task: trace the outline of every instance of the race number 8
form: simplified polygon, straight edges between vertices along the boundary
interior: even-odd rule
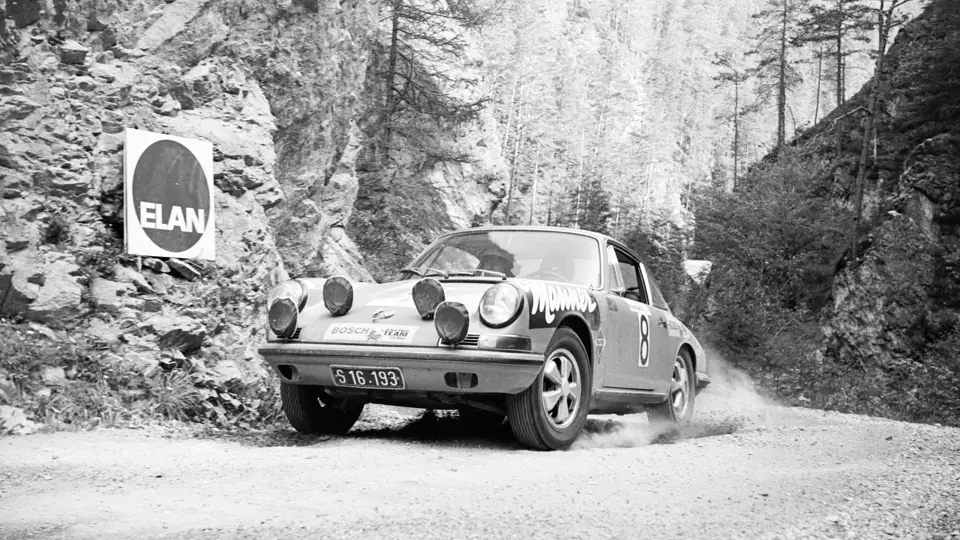
[[[639,353],[639,367],[647,367],[649,362],[649,355],[650,341],[649,337],[650,333],[649,326],[649,319],[645,314],[637,312],[638,317],[640,334]]]

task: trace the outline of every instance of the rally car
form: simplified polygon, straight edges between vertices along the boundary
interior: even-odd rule
[[[381,283],[354,282],[343,276],[288,280],[277,285],[267,294],[267,342],[259,351],[281,380],[282,409],[293,428],[304,433],[347,433],[368,402],[431,409],[457,409],[466,422],[508,424],[518,441],[527,447],[545,450],[566,449],[577,439],[589,414],[626,414],[645,411],[652,422],[687,423],[694,413],[695,397],[709,382],[707,357],[697,338],[672,313],[655,280],[636,253],[607,235],[563,227],[509,227],[468,228],[439,237],[391,280]]]

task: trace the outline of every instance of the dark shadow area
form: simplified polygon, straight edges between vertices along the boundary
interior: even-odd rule
[[[279,422],[271,429],[253,432],[215,432],[203,433],[204,437],[226,440],[248,446],[267,447],[303,447],[354,439],[374,439],[429,443],[433,446],[470,448],[517,449],[522,448],[514,438],[509,426],[505,423],[495,428],[477,427],[461,420],[455,412],[427,410],[417,417],[391,419],[387,421],[360,421],[345,435],[308,435],[297,432],[284,422]]]
[[[498,449],[522,449],[515,439],[509,426],[506,422],[496,427],[478,427],[462,420],[456,413],[443,411],[437,412],[427,410],[419,417],[400,426],[382,426],[365,429],[361,427],[356,428],[347,436],[355,438],[382,439],[399,439],[408,441],[425,442],[440,446],[457,447],[484,447]]]
[[[379,420],[361,421],[346,435],[306,435],[295,431],[284,422],[278,422],[273,429],[250,432],[219,432],[203,433],[204,437],[226,440],[247,446],[268,447],[303,447],[361,439],[421,443],[426,443],[436,447],[463,448],[486,448],[500,450],[525,450],[516,440],[507,422],[495,427],[478,427],[460,419],[456,412],[428,410],[416,417],[392,419],[388,422]],[[695,422],[682,428],[657,429],[643,422],[636,424],[610,419],[589,418],[579,439],[572,448],[581,450],[596,447],[635,447],[653,444],[672,444],[680,441],[732,434],[742,429],[742,423],[732,420]]]

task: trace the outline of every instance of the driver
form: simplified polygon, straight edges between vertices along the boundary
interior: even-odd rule
[[[570,258],[560,254],[556,254],[545,257],[541,263],[540,271],[558,275],[562,277],[564,281],[573,282],[575,277],[575,267],[573,262]]]
[[[492,253],[484,256],[481,260],[477,268],[479,270],[486,270],[504,274],[508,277],[513,277],[513,267],[514,265],[513,260],[499,253]]]

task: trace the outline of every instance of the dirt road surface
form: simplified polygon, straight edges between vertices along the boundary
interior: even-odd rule
[[[467,432],[455,415],[418,417],[420,412],[376,407],[345,437],[304,437],[289,431],[203,439],[176,431],[122,430],[43,434],[0,439],[0,538],[195,539],[277,539],[628,538],[863,538],[960,539],[960,430],[809,410],[760,407],[742,413],[704,400],[694,424],[680,433],[651,433],[644,415],[593,418],[583,439],[570,451],[546,453],[519,449],[508,431],[481,436]]]

